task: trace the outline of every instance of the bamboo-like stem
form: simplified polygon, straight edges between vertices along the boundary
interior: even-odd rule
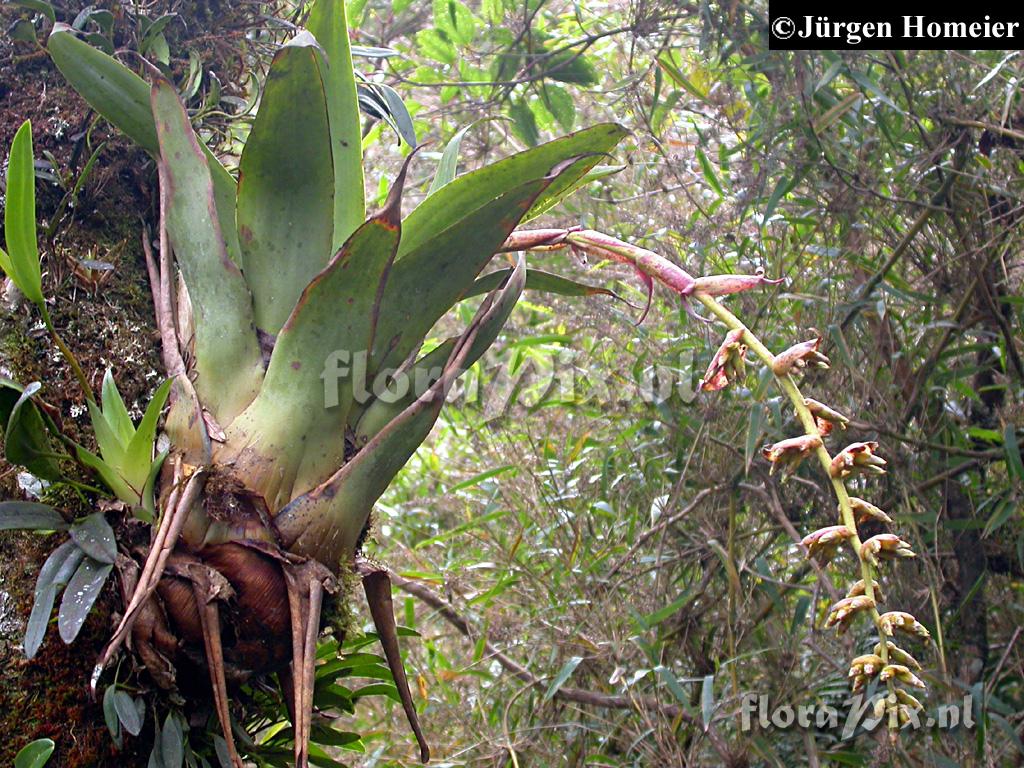
[[[843,480],[831,474],[832,456],[822,443],[815,450],[815,454],[830,480],[839,505],[841,523],[853,533],[848,540],[859,563],[864,586],[864,594],[874,603],[868,612],[879,632],[880,644],[879,656],[886,665],[890,661],[885,633],[881,630],[880,619],[874,587],[876,574],[874,566],[861,555],[862,542],[859,536],[849,494]],[[742,340],[771,370],[775,357],[771,352],[743,322],[713,297],[698,292],[693,294],[694,298],[731,330],[742,331]],[[788,374],[782,376],[772,372],[780,388],[792,404],[806,435],[818,437],[819,433],[814,417],[804,402],[804,398],[792,376]],[[886,681],[890,701],[895,704],[895,681],[891,678]],[[898,721],[890,717],[890,730],[898,730]]]

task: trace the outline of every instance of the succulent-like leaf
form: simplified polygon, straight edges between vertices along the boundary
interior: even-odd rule
[[[39,307],[45,309],[41,283],[41,273],[36,235],[34,175],[31,122],[26,120],[16,133],[12,144],[8,163],[4,222],[7,252],[0,256],[0,265],[24,295]]]
[[[352,378],[359,373],[358,359],[373,347],[379,304],[399,243],[401,228],[401,200],[406,170],[404,166],[382,211],[357,229],[326,267],[306,287],[276,341],[263,386],[257,399],[228,430],[228,444],[245,444],[244,454],[233,459],[237,471],[241,471],[251,489],[262,492],[272,512],[292,498],[294,484],[297,494],[311,489],[344,461],[344,431],[353,396]]]
[[[69,532],[71,539],[85,554],[101,563],[113,564],[117,554],[117,546],[113,530],[107,522],[102,512],[96,512],[76,521],[71,526]]]
[[[71,643],[77,636],[100,593],[101,589],[112,569],[112,565],[99,562],[87,556],[81,562],[65,588],[58,615],[58,628],[60,636],[65,643]]]
[[[333,232],[331,252],[336,252],[350,235],[362,224],[365,217],[365,208],[360,120],[344,0],[318,0],[312,5],[306,27],[322,47],[326,64],[321,70],[325,90],[334,173],[334,201]]]
[[[58,461],[62,456],[54,451],[47,430],[46,423],[31,398],[39,391],[41,385],[37,381],[26,386],[11,411],[8,421],[5,436],[5,458],[12,464],[24,467],[38,477],[52,481],[57,481],[63,479]]]
[[[522,261],[504,287],[486,298],[473,321],[453,349],[441,378],[416,400],[397,415],[339,470],[319,486],[294,500],[275,517],[274,523],[285,545],[292,553],[314,558],[335,568],[342,558],[353,557],[356,543],[366,523],[373,505],[432,429],[451,383],[461,374],[477,339],[485,346],[496,337],[522,292],[525,282],[525,266]]]
[[[56,596],[76,571],[85,556],[84,552],[72,541],[68,540],[51,552],[41,569],[36,582],[33,607],[25,629],[24,648],[27,658],[32,659],[36,655],[45,635]]]
[[[196,387],[200,399],[220,423],[228,423],[255,397],[262,375],[262,360],[253,321],[252,300],[241,272],[228,256],[216,208],[209,166],[183,107],[172,86],[167,81],[158,81],[152,88],[152,109],[157,118],[157,131],[161,148],[162,180],[168,200],[167,223],[176,258],[187,287],[192,306],[195,331]]]
[[[102,116],[155,158],[159,157],[160,149],[150,102],[150,88],[139,76],[110,56],[79,39],[68,25],[58,22],[53,27],[47,43],[47,51],[61,72],[76,91]],[[214,188],[218,215],[230,258],[237,263],[239,252],[235,227],[235,205],[236,187],[235,180],[206,146],[201,146],[209,164]]]
[[[69,526],[58,511],[49,505],[36,502],[20,501],[6,501],[0,503],[0,530],[66,530]]]
[[[526,151],[518,153],[480,169],[459,176],[426,198],[403,222],[403,238],[398,257],[399,262],[454,224],[469,211],[497,198],[518,185],[546,176],[552,168],[572,158],[588,156],[568,173],[558,178],[531,205],[531,209],[547,200],[555,200],[571,191],[574,184],[609,153],[626,134],[625,129],[615,124],[600,124]]]
[[[241,157],[237,204],[237,222],[244,274],[252,293],[256,326],[267,334],[276,335],[290,315],[303,289],[326,265],[332,253],[334,205],[334,171],[324,83],[321,74],[321,55],[312,36],[302,33],[278,51],[271,64],[261,104]],[[194,306],[201,302],[193,295]]]

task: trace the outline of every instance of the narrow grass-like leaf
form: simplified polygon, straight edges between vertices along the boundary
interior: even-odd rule
[[[561,668],[549,685],[543,697],[542,701],[548,701],[553,698],[568,680],[582,661],[582,657],[574,656],[567,661]]]
[[[58,630],[64,643],[70,643],[76,638],[101,591],[102,587],[111,571],[113,566],[109,564],[101,563],[87,556],[82,561],[68,583],[63,596],[58,614]]]
[[[102,563],[113,564],[116,558],[117,546],[113,530],[107,522],[102,512],[97,512],[81,519],[72,524],[69,531],[70,537],[85,554]]]
[[[156,115],[166,192],[169,196],[168,226],[177,262],[182,272],[192,305],[195,331],[196,389],[202,402],[220,423],[228,423],[254,398],[262,376],[262,360],[253,321],[252,300],[241,272],[226,251],[208,163],[183,107],[170,83],[160,80],[152,88],[152,109]]]
[[[326,66],[321,66],[329,122],[330,142],[334,171],[333,230],[331,252],[336,252],[352,232],[361,225],[365,217],[365,209],[360,121],[346,14],[346,3],[342,0],[316,0],[310,12],[306,27],[322,47],[326,60]]]
[[[527,269],[525,290],[532,290],[559,295],[581,297],[599,295],[603,295],[625,301],[622,297],[608,289],[583,283],[560,275],[535,269]],[[512,268],[508,268],[489,273],[477,279],[463,297],[468,298],[488,292],[501,285],[511,272]]]
[[[68,529],[68,524],[56,509],[46,504],[35,502],[17,501],[0,502],[0,530],[64,530]]]
[[[8,165],[4,221],[7,252],[1,259],[4,270],[26,298],[45,310],[41,281],[41,273],[36,235],[34,175],[31,122],[26,120],[16,133],[11,147]]]
[[[288,318],[305,286],[324,268],[332,254],[335,180],[324,83],[321,76],[320,55],[312,36],[303,32],[274,55],[259,110],[241,156],[237,206],[237,224],[244,272],[253,296],[256,326],[264,332],[276,335]],[[355,180],[345,179],[340,183],[353,184]]]
[[[714,675],[706,675],[703,680],[701,692],[701,717],[704,730],[708,731],[712,723],[715,708],[714,689]]]
[[[168,379],[161,384],[154,393],[138,426],[125,451],[125,472],[132,485],[144,486],[151,471],[157,424],[161,412],[170,392],[172,380]]]
[[[1007,463],[1013,475],[1017,478],[1017,482],[1024,483],[1024,464],[1021,457],[1021,450],[1016,435],[1016,427],[1011,423],[1006,426],[1003,435],[1003,446],[1007,459]]]
[[[455,179],[457,174],[458,159],[462,140],[468,130],[477,123],[470,123],[459,130],[447,143],[440,159],[429,189],[427,194],[432,194]]]

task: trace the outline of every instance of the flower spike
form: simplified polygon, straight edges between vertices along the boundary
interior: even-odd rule
[[[828,369],[830,361],[826,356],[818,351],[822,339],[820,336],[814,339],[799,343],[792,346],[774,358],[772,369],[777,376],[786,376],[794,371],[810,366]]]
[[[866,474],[885,474],[883,467],[888,463],[883,459],[873,453],[879,448],[877,441],[851,443],[834,457],[830,470],[832,477],[839,478],[845,478],[856,472],[862,472]]]
[[[785,477],[792,474],[804,459],[823,445],[821,438],[816,435],[803,435],[791,438],[766,446],[762,450],[763,457],[773,464],[770,472],[774,472],[776,467],[781,467]]]
[[[741,379],[745,374],[745,358],[747,351],[747,347],[742,341],[744,329],[737,329],[729,332],[720,346],[710,364],[700,384],[701,391],[716,391],[725,388],[731,381]]]

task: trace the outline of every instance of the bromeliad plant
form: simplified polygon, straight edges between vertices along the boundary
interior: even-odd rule
[[[650,291],[657,280],[680,294],[687,308],[699,301],[732,330],[705,381],[717,389],[741,371],[747,349],[785,369],[773,369],[808,432],[794,447],[776,445],[776,463],[816,452],[832,474],[845,529],[821,535],[822,548],[844,539],[856,543],[864,585],[843,610],[869,612],[882,630],[917,626],[902,614],[877,615],[874,560],[906,550],[886,537],[858,542],[854,514],[871,513],[870,504],[850,502],[843,474],[879,465],[869,444],[850,446],[832,463],[810,405],[798,392],[790,371],[804,362],[822,362],[817,349],[775,357],[715,298],[769,283],[762,275],[694,277],[649,251],[589,230],[516,230],[578,188],[625,135],[619,125],[598,125],[458,177],[444,162],[427,198],[402,218],[403,166],[381,211],[366,219],[357,90],[342,0],[316,0],[303,31],[281,49],[272,62],[254,123],[242,152],[237,182],[196,135],[174,87],[156,72],[152,84],[56,24],[47,51],[70,82],[95,109],[151,154],[158,168],[160,191],[159,254],[144,240],[167,377],[135,428],[108,374],[97,404],[86,376],[50,323],[42,293],[31,196],[31,147],[15,142],[11,168],[20,175],[8,194],[8,246],[0,266],[35,304],[83,388],[100,451],[95,457],[63,436],[33,387],[5,384],[6,458],[37,473],[42,462],[71,460],[91,470],[149,531],[142,542],[116,541],[101,513],[85,519],[102,544],[89,550],[77,528],[50,509],[42,527],[71,528],[73,545],[45,567],[44,630],[56,590],[68,579],[67,557],[101,564],[102,580],[116,567],[126,602],[117,628],[92,673],[93,688],[127,639],[155,684],[177,689],[184,668],[206,668],[228,762],[242,766],[228,705],[228,686],[275,675],[289,705],[296,766],[308,766],[318,679],[326,674],[317,650],[325,600],[352,572],[361,576],[384,655],[425,760],[429,759],[400,658],[387,571],[358,557],[373,505],[431,430],[453,381],[493,343],[526,286],[577,294],[593,292],[568,279],[526,269],[525,253],[567,247],[632,266]],[[883,641],[876,652],[881,665],[860,664],[857,674],[886,680],[898,716],[906,657]],[[465,331],[426,351],[424,340],[457,303],[483,295]],[[168,450],[158,455],[153,433],[166,398]],[[509,267],[480,276],[497,253],[519,253]],[[58,453],[46,444],[48,431],[70,452]],[[818,405],[818,419],[842,418]],[[18,452],[30,431],[32,451]],[[371,387],[378,380],[408,386]]]
[[[302,31],[275,55],[240,162],[237,182],[197,136],[174,86],[154,71],[152,85],[57,23],[47,50],[64,75],[93,107],[151,154],[158,168],[160,192],[159,254],[144,240],[167,380],[156,392],[140,425],[133,424],[109,374],[98,403],[79,364],[52,326],[44,299],[35,234],[30,127],[26,124],[12,150],[13,181],[6,210],[9,251],[0,266],[41,312],[56,344],[75,372],[87,402],[100,455],[71,443],[51,420],[32,433],[40,442],[54,438],[71,451],[59,454],[41,443],[27,461],[17,451],[25,413],[44,421],[47,413],[34,385],[23,392],[8,384],[6,457],[40,474],[38,463],[72,461],[91,471],[149,531],[144,540],[116,539],[102,512],[87,518],[104,546],[87,549],[78,528],[51,509],[34,527],[71,528],[72,540],[39,577],[48,600],[37,601],[39,640],[57,591],[82,562],[96,563],[82,620],[108,574],[116,568],[126,600],[121,618],[92,675],[93,688],[127,640],[156,685],[172,691],[188,680],[187,668],[206,668],[229,762],[242,766],[229,712],[228,685],[276,675],[290,708],[296,766],[308,765],[319,665],[317,651],[325,600],[355,571],[362,579],[384,653],[425,761],[429,758],[401,664],[387,572],[356,557],[375,502],[431,430],[453,381],[494,342],[530,277],[521,255],[505,273],[479,277],[519,223],[539,214],[573,191],[625,135],[619,125],[599,125],[456,178],[446,169],[418,208],[402,218],[404,166],[380,212],[366,218],[358,96],[342,0],[317,0]],[[465,331],[426,351],[425,338],[456,303],[483,295]],[[367,383],[404,377],[422,386],[389,398]],[[156,453],[154,429],[166,400],[167,452]],[[25,504],[5,510],[9,527],[25,519]],[[50,480],[61,480],[60,468],[46,467]]]

